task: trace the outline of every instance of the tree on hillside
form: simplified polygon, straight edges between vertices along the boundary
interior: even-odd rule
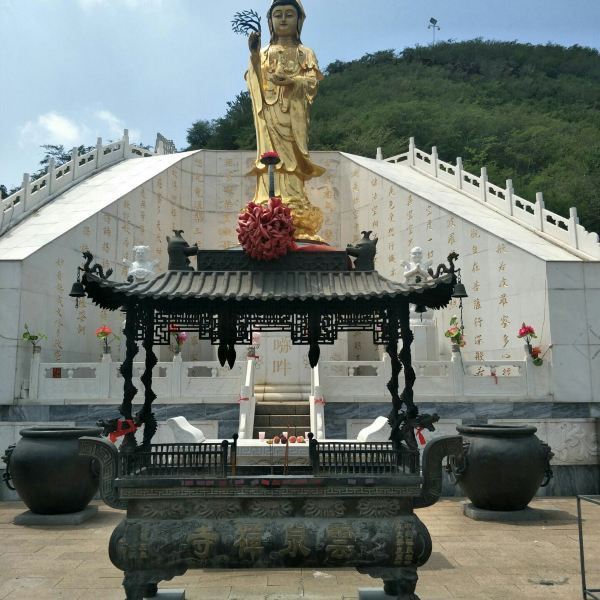
[[[192,125],[187,131],[187,135],[186,139],[189,146],[189,150],[205,149],[214,135],[216,124],[214,120],[198,120],[192,124]]]
[[[468,170],[475,172],[487,165],[491,182],[501,185],[510,177],[518,194],[533,200],[537,191],[543,191],[549,209],[566,216],[570,206],[577,206],[583,226],[600,232],[600,148],[598,142],[600,127],[600,55],[596,49],[474,40],[460,43],[441,42],[433,46],[408,48],[400,53],[388,50],[368,54],[354,61],[335,61],[325,69],[326,75],[312,110],[310,145],[311,150],[340,150],[373,157],[379,145],[387,157],[406,151],[409,136],[415,137],[418,146],[424,149],[436,145],[443,160],[452,161],[461,155]],[[217,149],[255,149],[254,129],[250,98],[246,91],[227,104],[226,114],[200,130],[205,148]]]
[[[51,158],[55,160],[55,166],[59,166],[71,160],[72,149],[67,151],[63,145],[56,145],[47,144],[39,146],[45,150],[45,154],[40,163],[41,168],[31,175],[31,179],[35,180],[47,173]],[[77,155],[80,156],[93,150],[95,146],[90,146],[80,145],[77,149]]]

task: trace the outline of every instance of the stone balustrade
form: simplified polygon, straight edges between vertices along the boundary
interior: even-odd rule
[[[55,165],[54,158],[49,161],[47,173],[32,181],[28,173],[24,173],[21,188],[4,199],[0,200],[0,236],[7,231],[60,194],[76,184],[106,168],[126,159],[154,156],[155,152],[130,144],[128,130],[124,129],[123,139],[104,145],[101,137],[97,139],[96,147],[84,154],[79,154],[77,147],[72,150],[70,160],[60,165]]]
[[[70,403],[103,402],[109,404],[117,404],[123,398],[123,381],[120,371],[120,363],[112,361],[110,355],[104,355],[100,363],[41,363],[39,353],[33,353],[31,363],[28,402],[41,404],[61,402]],[[237,402],[246,378],[246,363],[238,362],[232,371],[227,367],[223,368],[217,361],[193,362],[183,362],[180,355],[176,355],[171,362],[159,362],[154,370],[152,386],[161,403],[185,400],[189,401],[216,402]],[[144,370],[144,363],[137,361],[134,365],[134,384],[139,390],[143,388],[140,378]]]
[[[482,167],[480,175],[475,175],[464,170],[461,157],[457,158],[455,165],[439,159],[437,148],[433,147],[430,154],[415,147],[414,138],[410,138],[409,151],[386,159],[386,162],[397,164],[404,163],[452,188],[456,189],[483,203],[551,241],[564,247],[583,259],[600,259],[600,239],[597,233],[590,232],[580,225],[576,208],[571,208],[568,219],[546,209],[542,192],[537,192],[535,203],[517,195],[514,191],[512,180],[507,180],[504,189],[488,181],[487,167]],[[378,148],[378,160],[384,160]]]
[[[453,352],[450,361],[414,361],[413,365],[417,378],[415,386],[415,400],[425,402],[444,398],[458,402],[469,399],[506,398],[516,401],[547,400],[551,393],[549,386],[549,363],[545,362],[542,366],[535,366],[527,351],[522,360],[464,361],[460,352]],[[322,361],[313,372],[312,394],[328,402],[384,402],[389,396],[386,387],[391,371],[387,355],[382,361],[350,361],[338,362]]]

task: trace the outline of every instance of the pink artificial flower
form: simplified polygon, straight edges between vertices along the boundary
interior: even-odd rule
[[[187,332],[181,332],[177,334],[176,339],[177,343],[180,344],[184,343],[188,339],[188,335]]]
[[[536,337],[535,331],[533,327],[524,323],[523,323],[518,333],[518,338],[522,338],[530,336],[531,337]]]

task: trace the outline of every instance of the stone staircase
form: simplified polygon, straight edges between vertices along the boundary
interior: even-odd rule
[[[255,385],[256,406],[254,422],[253,438],[258,439],[258,433],[263,430],[267,439],[280,434],[284,431],[288,431],[292,435],[302,435],[310,430],[310,407],[309,402],[310,386],[298,384],[282,384],[278,385]]]

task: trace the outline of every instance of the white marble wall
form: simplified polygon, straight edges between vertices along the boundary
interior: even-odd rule
[[[452,250],[460,254],[459,265],[469,298],[464,300],[464,320],[467,345],[462,354],[467,360],[510,360],[522,356],[522,341],[516,338],[519,327],[523,320],[534,326],[542,335],[541,344],[549,344],[548,309],[545,288],[545,263],[534,255],[504,241],[500,235],[489,232],[469,221],[468,216],[454,214],[349,160],[343,167],[350,189],[349,199],[351,206],[342,217],[349,218],[355,237],[360,230],[372,230],[379,238],[376,266],[380,273],[394,280],[403,281],[402,260],[407,260],[411,248],[418,246],[423,248],[426,259],[433,260],[434,268],[444,261]],[[450,356],[450,345],[443,335],[451,316],[459,313],[457,301],[453,301],[452,306],[436,313],[441,356]]]
[[[54,239],[22,261],[0,261],[0,298],[3,309],[0,316],[0,344],[4,357],[0,369],[0,404],[11,404],[23,395],[22,384],[28,381],[31,346],[19,341],[25,322],[34,331],[44,331],[49,338],[42,342],[41,362],[96,362],[101,354],[101,346],[94,334],[97,327],[106,324],[119,334],[124,315],[100,310],[89,302],[80,301],[78,309],[68,295],[76,274],[76,266],[82,263],[81,252],[89,249],[100,264],[114,270],[113,278],[124,280],[128,272],[122,258],[131,259],[132,246],[142,244],[149,245],[155,257],[161,259],[156,271],[166,270],[168,260],[166,236],[174,229],[182,229],[188,242],[207,249],[237,246],[237,215],[254,195],[255,179],[247,174],[255,157],[255,152],[231,152],[207,151],[188,155],[94,215],[77,224],[67,233]],[[336,217],[341,200],[340,189],[339,152],[319,153],[315,160],[329,170],[321,179],[308,183],[311,200],[327,214],[322,233],[335,245],[341,238],[340,220]],[[211,360],[214,349],[191,336],[183,354],[185,360]],[[74,201],[86,202],[86,194],[94,194],[94,187],[83,182],[80,195],[74,194]],[[111,343],[114,360],[121,360],[123,345],[123,340]],[[171,351],[164,347],[160,352],[160,359],[170,360]],[[119,179],[114,185],[124,184]]]
[[[456,215],[393,183],[338,152],[315,153],[315,161],[327,168],[326,175],[307,184],[312,202],[323,209],[326,218],[321,233],[332,245],[342,248],[359,238],[362,229],[371,229],[380,237],[377,267],[382,274],[396,280],[402,280],[401,262],[413,246],[420,245],[434,264],[444,262],[451,249],[459,253],[464,282],[470,296],[464,303],[466,345],[463,354],[466,360],[509,360],[522,358],[522,341],[515,336],[523,320],[537,328],[543,349],[554,343],[554,348],[546,357],[554,363],[553,385],[557,400],[599,401],[600,323],[600,263],[544,262],[536,257],[534,247],[527,251],[503,241],[501,231],[488,232],[471,222],[468,215]],[[166,269],[166,236],[175,228],[183,229],[187,240],[204,248],[226,248],[237,244],[235,229],[238,211],[252,198],[255,182],[248,174],[255,152],[208,152],[188,155],[73,228],[21,262],[0,261],[0,297],[3,309],[0,319],[0,343],[4,357],[0,370],[0,403],[10,404],[22,394],[21,383],[27,381],[31,348],[18,340],[26,322],[34,330],[44,331],[49,339],[43,342],[42,362],[97,361],[101,350],[93,331],[104,323],[119,331],[122,320],[121,313],[106,313],[83,301],[78,310],[68,295],[83,250],[90,249],[100,263],[115,270],[114,278],[125,279],[127,269],[121,262],[136,244],[149,244],[161,262],[159,269]],[[377,357],[367,335],[351,334],[346,347],[333,351],[343,359],[373,359]],[[451,349],[443,334],[451,315],[458,312],[457,304],[437,314],[440,355],[448,358]],[[184,350],[184,360],[211,360],[215,351],[192,337]],[[113,359],[119,361],[122,343],[113,343]],[[82,190],[80,202],[95,191],[92,185]],[[170,360],[169,349],[161,349],[161,360]]]
[[[591,401],[600,403],[600,262],[578,263],[555,262],[547,264],[548,298],[550,307],[549,324],[553,346],[552,355],[554,369],[552,374],[555,396],[558,401]]]
[[[19,321],[21,290],[21,264],[16,261],[1,261],[0,266],[0,350],[3,358],[0,362],[0,403],[12,403],[15,393],[15,374],[17,370],[17,356],[18,340],[23,332],[19,327]]]

